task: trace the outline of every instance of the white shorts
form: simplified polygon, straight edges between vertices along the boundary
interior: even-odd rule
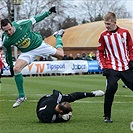
[[[19,59],[25,60],[28,64],[29,64],[34,61],[37,57],[38,56],[46,57],[50,55],[54,55],[55,54],[57,49],[48,44],[44,42],[39,46],[39,47],[30,51],[23,53],[20,54],[18,58]]]

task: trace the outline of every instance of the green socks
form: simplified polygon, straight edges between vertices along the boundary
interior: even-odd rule
[[[56,48],[60,48],[59,47],[63,49],[63,45],[62,38],[60,35],[57,35],[56,38]]]
[[[19,73],[15,74],[15,80],[17,87],[19,95],[19,97],[24,97],[23,83],[23,78],[22,73]]]

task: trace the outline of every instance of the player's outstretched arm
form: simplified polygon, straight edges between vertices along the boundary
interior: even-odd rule
[[[14,76],[13,65],[12,56],[11,47],[5,49],[7,50],[6,53],[6,61],[7,63],[10,67],[10,71],[12,78]]]
[[[39,14],[35,16],[34,17],[34,18],[37,24],[37,22],[39,22],[48,16],[53,13],[56,13],[56,9],[55,6],[51,8],[50,7],[49,11],[45,12],[41,14]]]

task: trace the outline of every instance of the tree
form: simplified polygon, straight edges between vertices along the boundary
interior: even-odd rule
[[[102,18],[101,14],[98,14],[98,16],[96,16],[95,21],[98,21],[103,20],[103,16]]]
[[[128,13],[125,7],[125,3],[124,1],[116,0],[111,1],[109,0],[110,1],[104,0],[82,0],[82,8],[86,9],[87,11],[85,16],[88,16],[87,20],[88,18],[90,21],[91,22],[96,21],[102,18],[104,15],[105,14],[109,11],[111,11],[115,13],[116,13],[118,19],[119,18],[127,18],[131,17],[130,13]]]
[[[60,26],[60,28],[66,29],[67,28],[78,25],[78,21],[77,23],[76,18],[71,18],[68,16]]]
[[[41,30],[39,29],[47,29],[51,28],[52,32],[53,32],[59,28],[55,25],[58,25],[58,20],[60,19],[60,15],[63,11],[63,7],[62,0],[49,0],[51,1],[47,0],[38,0],[40,1],[36,0],[25,0],[24,4],[23,4],[20,9],[21,15],[20,13],[19,19],[27,18],[31,18],[30,17],[44,12],[49,10],[52,6],[56,5],[56,7],[57,13],[55,14],[50,15],[49,17],[38,23],[33,27],[36,32],[37,30],[37,32]],[[25,16],[25,12],[26,12],[27,16]],[[29,5],[31,6],[28,6]],[[24,9],[25,7],[25,10]]]
[[[13,8],[12,3],[10,1],[12,0],[2,0],[0,4],[1,4],[1,10],[0,8],[2,15],[1,13],[2,18],[5,17],[9,19],[10,21],[12,19],[11,15],[11,11]],[[3,13],[4,9],[6,11],[7,12]]]
[[[47,29],[51,28],[52,32],[53,32],[58,29],[58,25],[60,21],[61,23],[62,18],[64,18],[66,17],[62,15],[64,15],[63,10],[65,8],[62,2],[62,0],[44,0],[46,1],[42,0],[24,0],[24,3],[20,5],[17,6],[17,20],[23,19],[27,19],[31,17],[40,13],[42,13],[49,10],[52,6],[56,5],[57,11],[57,13],[55,14],[50,15],[49,17],[40,22],[35,25],[34,24],[33,30],[37,31],[37,32],[44,28]],[[12,5],[12,0],[1,0],[2,2],[2,9],[1,9],[3,13],[2,12],[2,17],[5,17],[10,19],[11,14],[10,13]]]
[[[88,21],[84,19],[83,18],[82,24],[89,23],[89,21]]]
[[[43,28],[41,30],[40,28],[40,33],[43,38],[44,39],[52,34],[52,32],[50,28],[47,29]]]
[[[129,13],[126,10],[125,5],[125,1],[121,2],[121,0],[112,0],[114,1],[108,0],[86,0],[78,1],[75,3],[74,1],[60,0],[24,0],[24,2],[22,5],[18,5],[17,8],[17,20],[30,18],[31,17],[37,14],[42,13],[49,10],[52,6],[56,6],[57,12],[56,14],[53,14],[49,16],[49,17],[38,23],[34,25],[33,30],[37,32],[40,32],[40,30],[47,30],[51,29],[51,33],[52,33],[59,29],[63,27],[67,28],[82,23],[97,21],[102,20],[103,15],[109,11],[111,11],[115,12],[118,18],[124,18],[131,17]],[[1,2],[2,7],[0,9],[2,12],[2,17],[6,17],[12,19],[10,18],[11,14],[10,13],[12,6],[11,0],[0,0]]]

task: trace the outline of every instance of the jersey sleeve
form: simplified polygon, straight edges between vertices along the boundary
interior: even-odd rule
[[[97,55],[97,59],[99,64],[101,68],[101,69],[106,68],[106,64],[105,60],[104,56],[105,58],[105,41],[103,35],[101,34],[98,42]]]
[[[12,51],[11,46],[9,46],[4,43],[3,42],[4,42],[4,38],[5,40],[4,35],[3,33],[3,39],[2,37],[3,48],[4,46],[6,50],[5,53],[6,58],[5,56],[7,64],[11,67],[13,67],[12,55]]]
[[[36,16],[29,18],[31,19],[25,19],[12,22],[18,24],[20,25],[29,24],[31,24],[28,26],[32,26],[32,25],[39,22],[48,16],[49,16],[50,13],[48,12],[44,12],[46,13],[36,15]]]
[[[82,99],[87,97],[85,92],[73,92],[75,93],[67,94],[63,95],[62,102],[66,102],[65,101],[70,103],[75,101],[78,100]],[[91,93],[89,94],[91,95]],[[90,96],[90,97],[91,97],[92,96]]]
[[[32,23],[33,24],[37,23],[44,19],[45,18],[50,15],[49,11],[42,14],[39,14],[31,18],[30,19]]]
[[[4,64],[1,58],[0,59],[0,70],[4,65]]]
[[[12,52],[11,47],[7,47],[9,48],[6,48],[6,55],[5,53],[6,57],[6,60],[7,64],[11,67],[13,67],[12,54]]]
[[[14,25],[15,23],[16,27],[19,27],[21,25],[28,25],[26,26],[30,28],[32,25],[33,25],[31,20],[29,19],[25,19],[21,20],[15,21],[12,23]]]
[[[133,61],[133,41],[129,32],[127,32],[127,43],[129,54],[129,59]]]
[[[63,97],[63,96],[61,92],[57,90],[53,90],[53,94],[52,95],[54,98],[57,104],[60,103]]]

